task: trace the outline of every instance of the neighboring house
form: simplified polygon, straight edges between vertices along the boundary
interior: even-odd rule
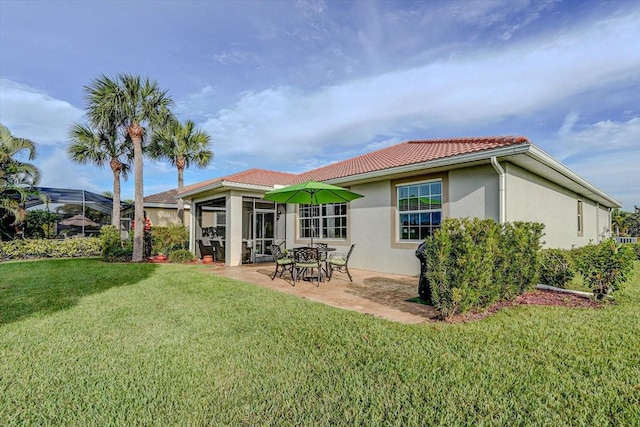
[[[205,236],[216,240],[223,246],[225,263],[231,266],[250,261],[269,260],[269,244],[286,240],[287,247],[309,244],[311,208],[297,205],[280,205],[262,199],[264,193],[278,187],[310,180],[322,181],[347,188],[365,196],[347,204],[322,205],[315,213],[316,239],[345,252],[353,242],[357,245],[349,264],[354,268],[393,273],[418,274],[420,266],[414,252],[420,242],[435,231],[445,217],[467,217],[490,218],[499,222],[532,221],[545,223],[543,240],[546,247],[568,248],[598,241],[610,236],[611,209],[621,206],[619,202],[595,187],[534,145],[525,137],[507,136],[413,141],[406,142],[296,175],[279,172],[253,169],[187,186],[178,195],[191,204],[190,249],[197,253],[196,240]]]
[[[145,210],[154,227],[155,226],[166,227],[166,226],[180,224],[178,216],[178,210],[176,197],[177,195],[177,188],[163,192],[154,194],[144,197],[143,204]],[[184,204],[184,224],[188,229],[190,222],[190,207],[188,203]]]

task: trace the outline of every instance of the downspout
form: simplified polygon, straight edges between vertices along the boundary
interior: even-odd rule
[[[596,206],[596,241],[599,243],[603,241],[603,236],[601,235],[599,223],[600,223],[600,205],[597,201]]]
[[[504,224],[506,220],[506,173],[497,160],[496,156],[491,156],[491,163],[495,170],[499,176],[499,223]]]

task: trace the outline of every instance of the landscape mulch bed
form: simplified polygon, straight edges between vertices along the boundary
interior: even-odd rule
[[[597,309],[602,307],[603,303],[594,301],[590,299],[567,293],[547,290],[534,290],[519,296],[513,301],[499,302],[480,312],[465,313],[460,315],[456,315],[446,321],[454,323],[481,320],[495,313],[505,307],[509,307],[521,305],[539,305],[556,306],[572,308],[584,308]]]

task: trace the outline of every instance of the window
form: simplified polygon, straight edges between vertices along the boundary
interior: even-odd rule
[[[398,234],[400,241],[419,241],[425,238],[433,235],[434,231],[439,228],[442,220],[442,180],[433,181],[397,186],[397,199],[398,221],[399,227]]]
[[[299,224],[300,238],[310,238],[313,229],[313,238],[343,239],[347,239],[347,207],[346,203],[336,203],[334,204],[312,205],[300,205],[299,210]]]
[[[583,203],[580,199],[577,202],[577,232],[579,237],[583,236]]]

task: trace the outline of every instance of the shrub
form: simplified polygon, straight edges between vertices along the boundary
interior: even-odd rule
[[[169,256],[172,251],[180,249],[186,249],[188,242],[188,232],[183,225],[171,225],[167,227],[153,227],[151,230],[153,245],[153,253],[157,254],[160,253]]]
[[[574,267],[572,261],[570,252],[568,250],[556,249],[545,249],[540,252],[540,266],[539,271],[540,279],[543,284],[560,288],[566,288],[566,284],[574,278],[575,274]]]
[[[189,263],[194,261],[195,257],[189,250],[185,249],[179,249],[171,252],[167,260],[171,263]]]
[[[120,234],[116,226],[110,225],[106,226],[103,226],[100,231],[101,253],[103,261],[108,262],[116,262],[129,261],[132,255],[132,251],[128,246],[123,244]]]
[[[89,256],[99,256],[101,252],[101,244],[100,239],[91,237],[85,238],[77,238],[61,240],[31,239],[22,239],[3,242],[0,242],[0,259],[4,260],[17,259],[40,258],[88,257]]]
[[[633,269],[633,260],[635,255],[629,246],[622,245],[618,246],[611,238],[597,245],[590,244],[574,251],[574,257],[577,271],[583,276],[585,283],[592,291],[596,300],[601,300],[614,291],[620,289],[623,283],[627,280]]]
[[[539,243],[542,233],[543,225],[535,223],[517,223],[501,226],[492,220],[447,218],[432,238],[426,241],[427,277],[430,284],[433,304],[444,319],[474,308],[485,307],[498,300],[512,299],[534,284],[537,276]]]

